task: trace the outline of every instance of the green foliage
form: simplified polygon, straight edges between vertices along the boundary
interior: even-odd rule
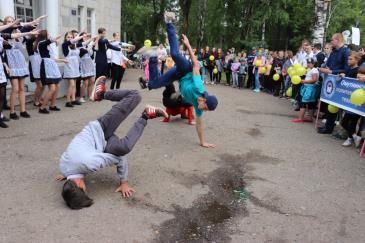
[[[315,0],[196,0],[192,1],[180,0],[138,0],[134,1],[122,0],[122,31],[128,32],[130,40],[138,44],[149,38],[154,42],[165,40],[165,34],[163,16],[164,9],[173,9],[179,14],[179,21],[176,25],[180,34],[187,23],[183,20],[187,9],[181,4],[191,3],[188,14],[188,26],[187,34],[192,44],[197,47],[207,45],[225,48],[235,47],[239,49],[247,49],[253,47],[268,47],[272,49],[290,49],[294,51],[299,47],[301,40],[306,39],[310,40],[315,20]],[[326,34],[328,41],[333,33],[345,30],[357,25],[361,29],[365,27],[365,0],[332,0],[332,7],[337,6],[331,18],[330,24]],[[200,17],[204,17],[203,38],[201,44],[199,38],[200,34],[199,21]],[[206,9],[202,12],[200,8],[202,6],[201,1],[206,1]],[[263,23],[265,23],[265,40],[262,40]],[[365,39],[365,33],[361,33]]]

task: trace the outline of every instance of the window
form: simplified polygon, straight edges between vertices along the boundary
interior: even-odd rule
[[[87,12],[87,32],[90,33],[92,32],[92,23],[93,9],[89,9],[88,7]]]
[[[81,31],[82,27],[82,16],[83,8],[82,6],[78,6],[77,14],[78,22],[78,30]]]
[[[29,22],[33,21],[33,7],[32,0],[14,0],[15,12],[16,18],[20,18],[25,22]]]

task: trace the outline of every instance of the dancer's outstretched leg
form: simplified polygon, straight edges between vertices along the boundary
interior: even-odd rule
[[[142,54],[150,57],[149,62],[149,71],[150,75],[148,85],[148,89],[156,89],[167,85],[177,80],[179,80],[187,74],[187,73],[192,72],[192,65],[184,56],[180,54],[178,41],[176,37],[176,31],[174,26],[172,22],[175,18],[174,13],[170,12],[166,12],[165,15],[166,28],[169,42],[170,46],[170,52],[171,56],[175,63],[175,67],[174,67],[159,77],[158,63],[157,54],[158,56],[157,47],[147,48],[141,48],[144,50],[138,51]],[[140,79],[141,87],[147,87],[146,83]]]
[[[137,120],[124,138],[119,139],[114,133],[119,126],[125,119],[136,107],[141,102],[141,97],[137,90],[115,90],[105,91],[105,77],[99,77],[96,82],[94,90],[92,94],[92,99],[98,101],[103,99],[117,102],[107,113],[98,119],[99,122],[103,130],[105,139],[107,142],[105,152],[119,156],[124,155],[130,152],[142,134],[147,123],[147,119],[155,118],[157,116],[168,116],[162,109],[147,105],[142,113],[142,117]]]

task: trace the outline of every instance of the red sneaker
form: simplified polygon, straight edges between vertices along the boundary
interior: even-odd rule
[[[105,85],[106,81],[106,77],[104,76],[100,76],[95,82],[93,90],[90,96],[90,100],[95,101],[101,101],[103,98],[104,93],[106,92],[106,87]]]
[[[293,119],[295,120],[291,120],[291,122],[296,123],[304,123],[305,121],[301,119]]]
[[[154,107],[150,105],[146,105],[144,110],[143,113],[143,114],[147,116],[148,119],[153,119],[157,117],[163,117],[167,118],[168,116],[164,109],[158,107]]]

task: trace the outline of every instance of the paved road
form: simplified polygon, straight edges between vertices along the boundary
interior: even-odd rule
[[[359,158],[354,149],[341,147],[341,142],[329,136],[318,135],[310,124],[293,124],[288,122],[295,114],[286,100],[280,100],[271,96],[222,86],[208,86],[208,91],[217,94],[220,102],[218,110],[204,115],[207,140],[217,145],[216,149],[204,149],[199,147],[195,129],[176,117],[169,125],[156,120],[150,121],[141,139],[129,157],[130,182],[137,192],[132,199],[126,200],[114,191],[118,183],[115,168],[109,168],[86,178],[89,196],[96,202],[92,207],[77,211],[68,210],[65,205],[60,194],[63,185],[52,180],[58,172],[58,159],[72,138],[87,122],[100,116],[111,106],[110,102],[91,103],[72,109],[63,108],[62,112],[48,115],[41,115],[31,109],[32,119],[10,122],[11,129],[0,129],[0,184],[0,242],[256,242],[365,242],[365,160]],[[145,103],[160,104],[162,90],[150,91],[143,90],[143,101],[119,129],[117,133],[122,136],[138,117]],[[128,70],[123,88],[138,88],[136,71]]]

